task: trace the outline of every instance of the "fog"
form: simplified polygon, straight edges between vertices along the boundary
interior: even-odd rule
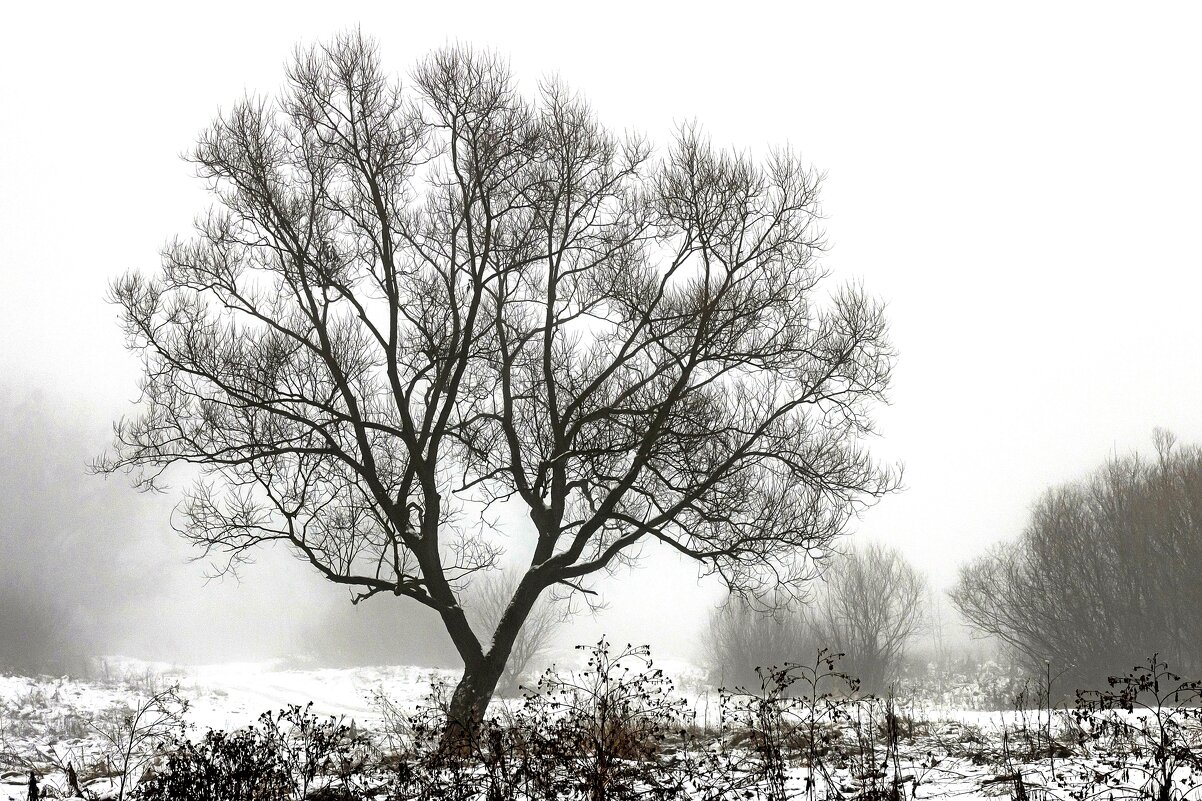
[[[827,175],[822,194],[830,251],[822,258],[837,280],[859,281],[885,302],[899,361],[873,452],[905,463],[907,488],[855,520],[856,537],[895,543],[943,590],[966,560],[1019,531],[1040,491],[1083,474],[1113,453],[1148,447],[1154,426],[1171,429],[1185,442],[1202,442],[1202,371],[1197,362],[1197,308],[1202,276],[1195,230],[1202,215],[1202,109],[1193,101],[1202,69],[1197,8],[1167,6],[1138,16],[1090,5],[1009,4],[1002,10],[956,4],[747,6],[730,19],[666,5],[614,3],[603,13],[541,4],[283,5],[212,4],[203,9],[86,7],[68,12],[25,4],[0,25],[0,538],[0,655],[65,668],[88,652],[187,662],[292,656],[330,662],[378,661],[457,665],[441,625],[416,604],[380,596],[359,607],[284,551],[262,551],[239,580],[212,580],[168,524],[175,497],[137,494],[120,475],[102,479],[85,468],[108,444],[109,426],[136,397],[138,365],[123,349],[115,311],[103,302],[107,282],[128,268],[155,269],[160,247],[211,202],[179,156],[217,111],[247,92],[273,92],[294,45],[357,26],[379,40],[387,68],[402,74],[423,54],[452,40],[492,47],[510,59],[525,88],[554,72],[583,93],[612,127],[643,130],[661,144],[679,122],[697,118],[718,142],[758,152],[787,141]],[[560,647],[600,637],[649,641],[670,655],[694,658],[697,632],[721,592],[676,557],[649,549],[639,570],[605,580],[603,613],[577,618]]]
[[[146,659],[186,663],[292,657],[319,664],[390,663],[448,666],[457,662],[438,621],[413,604],[401,609],[394,598],[352,608],[344,591],[324,584],[285,552],[267,552],[243,570],[240,579],[207,580],[211,571],[169,527],[172,497],[134,492],[122,477],[107,480],[90,474],[86,466],[107,446],[108,425],[89,405],[40,388],[0,385],[0,401],[7,412],[0,420],[0,482],[5,494],[0,517],[0,667],[49,672],[87,670],[87,657],[109,654],[135,655]]]
[[[236,576],[222,577],[170,528],[175,495],[139,493],[120,475],[106,478],[89,473],[89,464],[109,445],[110,421],[87,401],[11,380],[0,388],[0,401],[7,412],[0,420],[0,483],[5,495],[0,518],[0,668],[44,672],[88,671],[90,656],[119,655],[183,664],[282,658],[309,665],[402,664],[449,668],[461,664],[437,616],[419,604],[389,596],[376,597],[356,606],[345,589],[327,583],[283,549],[264,550]],[[605,595],[613,601],[601,615],[582,614],[561,636],[557,654],[565,655],[575,643],[594,641],[603,635],[645,640],[659,633],[636,612],[650,602],[659,608],[684,607],[696,570],[672,557],[657,560],[649,571],[636,571],[625,588]],[[656,637],[677,654],[691,655],[691,631]],[[694,587],[693,599],[702,605],[684,617],[700,622],[716,588],[704,593]]]
[[[144,577],[157,575],[155,562],[135,538],[124,536],[149,521],[151,508],[117,488],[89,479],[84,472],[86,429],[70,422],[72,412],[45,392],[0,387],[0,400],[6,409],[0,427],[0,480],[7,496],[0,508],[0,614],[0,664],[15,669],[78,669],[82,658],[113,642],[143,599],[153,596],[154,588],[146,586]]]

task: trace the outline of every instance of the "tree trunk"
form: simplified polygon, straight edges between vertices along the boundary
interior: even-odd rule
[[[539,589],[528,582],[523,582],[498,624],[491,646],[487,652],[474,651],[479,657],[460,652],[465,661],[464,673],[454,691],[448,710],[447,728],[442,743],[444,749],[449,747],[461,754],[476,746],[476,738],[489,703],[498,685],[519,632],[539,594]]]
[[[496,659],[491,651],[479,665],[465,665],[464,673],[453,693],[447,713],[447,728],[443,745],[462,751],[473,746],[489,703],[501,676],[505,659]]]

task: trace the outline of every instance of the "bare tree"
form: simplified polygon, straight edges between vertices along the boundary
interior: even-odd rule
[[[787,607],[768,613],[734,596],[711,613],[706,633],[704,657],[711,681],[730,690],[736,687],[757,688],[759,681],[755,668],[767,668],[802,662],[813,657],[821,645],[815,638],[807,615],[799,609]]]
[[[834,651],[845,653],[843,669],[859,678],[863,691],[881,692],[895,676],[909,641],[926,626],[925,606],[926,580],[896,549],[873,543],[867,547],[850,549],[844,556],[833,558],[827,575],[825,591],[820,592],[813,616],[817,640]]]
[[[513,643],[509,657],[495,692],[504,696],[516,694],[522,676],[535,660],[545,655],[551,647],[554,635],[568,617],[569,611],[564,599],[545,593],[533,606]],[[469,588],[467,602],[469,620],[482,637],[488,637],[494,634],[521,581],[522,573],[511,568],[482,574]]]
[[[172,464],[197,464],[203,477],[184,498],[176,522],[181,533],[232,568],[263,542],[283,541],[328,580],[349,586],[356,602],[382,594],[402,596],[437,611],[466,668],[449,710],[457,727],[480,720],[528,614],[549,587],[589,593],[588,578],[623,566],[648,543],[659,543],[701,562],[739,592],[759,592],[808,572],[809,557],[838,537],[855,511],[897,486],[895,473],[876,465],[861,446],[894,362],[881,307],[854,286],[819,295],[817,176],[785,149],[760,162],[713,148],[695,126],[685,126],[659,159],[639,136],[610,133],[581,98],[556,81],[544,82],[532,98],[518,93],[502,60],[461,47],[436,52],[417,65],[410,87],[386,77],[374,46],[354,33],[297,53],[279,99],[249,98],[217,117],[190,156],[218,202],[198,220],[195,239],[170,243],[156,277],[130,272],[112,286],[131,350],[144,360],[140,409],[116,426],[115,451],[96,465],[102,471],[133,469],[141,486],[154,487]],[[531,559],[488,644],[472,626],[459,599],[474,574],[493,565],[499,549],[478,525],[479,507],[499,500],[519,504],[532,521]]]
[[[1093,686],[1158,652],[1177,670],[1192,675],[1202,670],[1202,598],[1196,568],[1202,560],[1202,448],[1176,446],[1170,434],[1156,432],[1157,458],[1113,457],[1087,479],[1047,491],[1034,506],[1029,523],[1017,541],[1001,544],[961,569],[959,581],[949,595],[959,611],[978,630],[998,637],[1042,671],[1045,659],[1065,677],[1060,683],[1067,689]]]

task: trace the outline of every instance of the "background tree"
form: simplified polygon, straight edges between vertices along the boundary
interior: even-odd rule
[[[651,542],[698,560],[740,594],[785,586],[843,531],[850,516],[897,483],[861,447],[893,366],[881,308],[855,287],[819,294],[817,176],[784,149],[761,161],[714,149],[694,126],[685,126],[661,158],[639,136],[611,134],[582,99],[554,80],[542,83],[532,98],[518,93],[502,60],[461,47],[436,52],[418,65],[408,88],[385,76],[375,46],[354,33],[297,53],[279,99],[248,98],[214,120],[190,156],[218,203],[198,220],[195,239],[170,243],[156,277],[130,272],[112,286],[131,350],[144,360],[141,408],[116,426],[115,451],[97,465],[102,471],[133,469],[141,486],[152,487],[172,464],[196,464],[202,476],[181,504],[176,523],[182,534],[233,568],[263,542],[283,541],[328,580],[349,586],[356,602],[388,593],[435,609],[466,667],[449,709],[454,723],[469,726],[482,715],[525,620],[548,587],[590,592],[588,578],[618,569]],[[497,540],[478,524],[481,505],[516,503],[531,519],[531,559],[489,643],[473,628],[459,600],[473,576],[497,560]]]
[[[740,687],[754,690],[759,688],[760,680],[754,669],[782,666],[787,662],[799,663],[814,657],[821,643],[816,640],[808,617],[801,609],[785,608],[769,614],[736,597],[713,610],[709,618],[704,644],[703,658],[712,684],[729,689]]]
[[[1041,670],[1046,659],[1056,671],[1065,671],[1064,690],[1097,686],[1108,676],[1124,673],[1156,651],[1177,672],[1194,677],[1202,668],[1202,588],[1197,579],[1197,566],[1202,560],[1202,448],[1176,446],[1170,434],[1157,431],[1155,460],[1137,456],[1111,458],[1089,478],[1047,491],[1036,504],[1026,528],[1016,541],[1000,545],[963,568],[950,596],[957,609],[978,630],[998,637]]]
[[[20,390],[10,376],[0,379],[0,473],[0,673],[88,676],[95,655],[117,652],[138,617],[138,610],[155,602],[163,591],[162,562],[139,533],[143,523],[164,511],[122,493],[118,487],[100,486],[86,474],[87,444],[97,432],[82,422],[86,417],[73,398],[55,395],[40,389]],[[70,505],[61,503],[64,492],[72,498]],[[119,553],[122,546],[129,546],[131,553]]]
[[[882,693],[896,677],[908,642],[926,626],[925,598],[927,587],[924,577],[895,549],[875,543],[866,547],[852,548],[844,555],[833,557],[826,578],[826,586],[820,593],[812,616],[817,640],[827,648],[846,654],[841,666],[845,671],[861,680],[861,691]]]
[[[553,643],[554,636],[570,614],[563,599],[544,593],[532,608],[513,643],[509,657],[495,691],[505,697],[518,693],[521,678],[537,659],[547,654]],[[488,638],[495,632],[522,578],[520,571],[509,568],[483,574],[475,580],[469,589],[466,608],[473,627],[482,637]]]

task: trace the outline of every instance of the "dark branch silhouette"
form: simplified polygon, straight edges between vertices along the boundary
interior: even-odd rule
[[[589,576],[625,565],[646,543],[662,543],[703,563],[737,592],[755,596],[802,576],[859,509],[897,486],[895,472],[878,467],[861,447],[894,363],[881,307],[855,287],[819,294],[818,176],[783,149],[761,162],[714,148],[695,125],[685,125],[661,158],[640,137],[609,132],[580,97],[556,81],[543,82],[533,98],[519,93],[501,59],[460,46],[435,53],[419,64],[405,88],[384,74],[373,44],[353,33],[296,54],[279,98],[249,98],[215,119],[190,156],[217,200],[190,240],[170,243],[157,276],[130,273],[111,286],[131,350],[144,360],[139,412],[116,426],[116,450],[96,465],[103,472],[132,469],[142,487],[154,488],[171,465],[194,464],[202,475],[178,509],[179,532],[231,569],[264,543],[280,541],[359,601],[381,594],[402,596],[437,611],[466,666],[450,712],[461,723],[480,719],[525,619],[548,588],[584,593]],[[501,501],[523,506],[533,525],[529,560],[489,643],[472,625],[459,600],[475,574],[492,566],[500,550],[485,527],[473,525],[483,506]]]

